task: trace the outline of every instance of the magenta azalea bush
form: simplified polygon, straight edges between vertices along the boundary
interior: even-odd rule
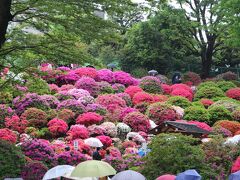
[[[48,128],[52,135],[56,137],[59,136],[65,135],[68,129],[68,127],[67,123],[63,120],[55,118],[51,120],[50,120],[47,125],[48,125]]]
[[[83,89],[88,91],[92,96],[96,96],[99,92],[99,87],[96,81],[93,79],[89,77],[84,77],[80,78],[75,84],[75,87],[79,89]]]
[[[125,86],[136,85],[138,84],[138,81],[129,74],[125,72],[121,71],[117,71],[113,73],[113,77],[114,77],[116,83],[119,83],[125,85]]]
[[[115,82],[114,81],[113,72],[111,70],[105,69],[100,69],[102,70],[98,70],[98,73],[97,71],[99,81],[105,81],[109,83]]]
[[[102,135],[95,137],[98,138],[102,143],[105,147],[107,147],[111,146],[112,142],[112,140],[109,136]]]
[[[87,128],[83,125],[73,125],[69,128],[71,129],[67,132],[67,134],[70,138],[72,140],[80,138],[81,139],[85,139],[89,137],[89,132]]]
[[[81,116],[80,114],[76,120],[76,123],[79,124],[81,124],[87,126],[95,124],[99,124],[103,119],[104,118],[100,115],[94,112],[85,112],[87,113],[83,113]]]
[[[32,162],[28,162],[24,167],[22,171],[21,176],[24,180],[42,180],[42,179],[47,171],[48,171],[48,167],[43,163],[39,161],[30,161]]]
[[[72,151],[68,151],[60,153],[62,154],[57,155],[57,160],[59,165],[67,165],[65,164],[75,166],[84,161],[88,160],[87,156],[83,154],[78,151],[74,151],[74,150]]]

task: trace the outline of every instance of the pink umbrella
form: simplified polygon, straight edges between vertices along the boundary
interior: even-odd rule
[[[167,174],[165,175],[160,176],[155,180],[175,180],[176,176],[174,175]]]

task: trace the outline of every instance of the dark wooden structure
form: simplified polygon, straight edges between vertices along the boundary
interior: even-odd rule
[[[156,127],[148,132],[149,134],[153,134],[156,135],[160,133],[180,133],[188,135],[193,135],[191,136],[196,137],[200,138],[204,135],[206,135],[210,134],[210,132],[206,130],[202,129],[197,126],[193,124],[189,124],[181,122],[169,121],[165,121],[164,123]]]

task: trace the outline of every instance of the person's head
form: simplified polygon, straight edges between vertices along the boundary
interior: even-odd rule
[[[64,150],[69,151],[70,149],[70,147],[68,146],[64,148],[66,149]]]
[[[102,148],[99,147],[97,147],[97,151],[98,151]]]
[[[128,138],[130,142],[131,141],[134,139],[131,137]]]
[[[106,151],[107,156],[108,155],[110,155],[110,152],[108,148]]]

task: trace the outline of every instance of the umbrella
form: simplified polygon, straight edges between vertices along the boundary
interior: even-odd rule
[[[238,144],[240,141],[240,135],[236,135],[233,137],[231,137],[226,140],[225,144]]]
[[[89,161],[85,161],[77,165],[75,169],[72,172],[70,177],[103,177],[116,174],[116,170],[110,165],[107,163],[102,161],[92,160],[87,160]]]
[[[188,170],[187,170],[183,172],[178,174],[176,178],[176,180],[201,180],[201,176],[198,174],[196,170],[192,169]]]
[[[154,76],[158,74],[159,73],[155,70],[150,70],[149,72],[148,70],[148,74]]]
[[[125,170],[127,171],[123,171],[115,175],[112,179],[113,180],[145,180],[146,178],[141,174],[135,171],[129,170]]]
[[[166,174],[164,175],[160,176],[155,180],[175,180],[176,176],[175,175]]]
[[[229,176],[229,180],[239,180],[240,178],[240,171],[236,171],[238,172],[233,173]]]
[[[43,180],[46,180],[60,177],[67,173],[72,171],[74,168],[73,166],[67,165],[59,165],[55,167],[54,167],[47,171],[43,178]]]
[[[84,142],[86,144],[92,147],[102,147],[103,145],[101,141],[99,139],[95,138],[87,138],[89,139],[85,139]]]
[[[111,63],[107,65],[107,67],[112,69],[117,67],[116,66],[114,63]]]

